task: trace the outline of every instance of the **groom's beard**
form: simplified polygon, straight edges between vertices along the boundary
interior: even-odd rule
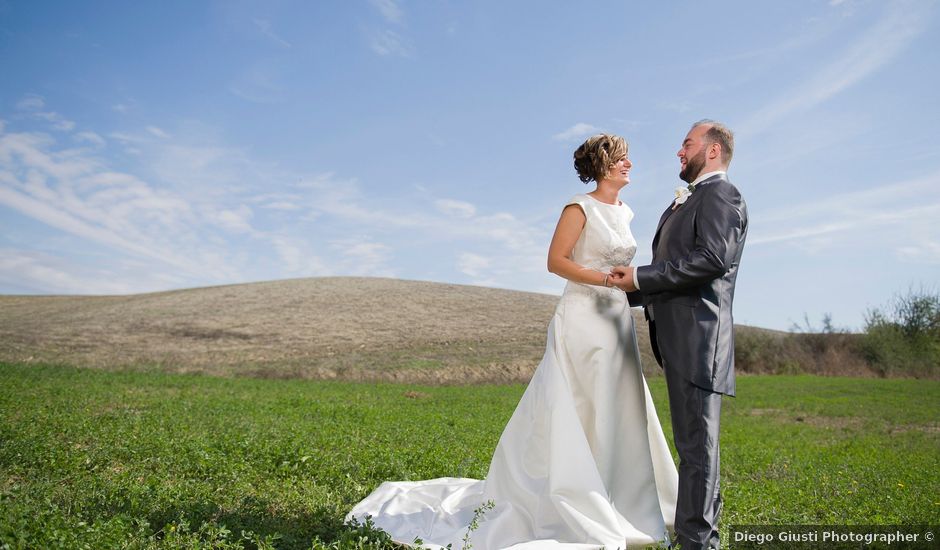
[[[704,146],[698,155],[697,153],[694,157],[687,159],[685,167],[680,172],[680,179],[688,183],[692,182],[700,175],[705,164],[705,149]]]

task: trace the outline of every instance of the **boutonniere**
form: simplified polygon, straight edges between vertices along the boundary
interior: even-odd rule
[[[696,186],[690,184],[685,187],[677,187],[675,191],[675,200],[672,209],[675,210],[689,198],[694,190]]]

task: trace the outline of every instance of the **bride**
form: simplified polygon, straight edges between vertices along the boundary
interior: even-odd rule
[[[619,198],[619,191],[629,183],[630,162],[623,137],[603,134],[589,138],[574,153],[574,165],[582,182],[597,182],[594,191],[574,196],[563,209],[548,252],[548,269],[569,281],[549,325],[545,354],[499,440],[485,480],[446,478],[414,482],[386,482],[353,508],[346,519],[372,517],[374,523],[400,543],[411,544],[418,538],[430,549],[450,545],[456,550],[465,545],[466,536],[474,549],[629,548],[668,542],[674,518],[677,492],[677,473],[641,370],[632,317],[625,294],[613,286],[609,271],[615,265],[629,265],[637,246],[628,226],[634,214]]]

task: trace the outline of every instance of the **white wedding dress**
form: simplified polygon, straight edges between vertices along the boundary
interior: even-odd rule
[[[462,548],[475,509],[491,499],[496,507],[484,513],[469,538],[474,550],[529,549],[631,548],[657,544],[666,540],[674,519],[678,481],[677,473],[640,366],[633,321],[625,295],[621,290],[568,282],[550,323],[545,354],[497,444],[486,479],[444,478],[413,482],[384,482],[348,514],[362,521],[368,515],[397,541],[409,545],[419,537],[426,547],[437,548],[451,543],[454,550]],[[609,205],[581,193],[568,203],[581,205],[587,221],[572,253],[575,263],[605,272],[615,265],[629,265],[637,246],[628,226],[634,214],[625,204]]]

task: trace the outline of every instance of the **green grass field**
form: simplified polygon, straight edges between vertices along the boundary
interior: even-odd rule
[[[341,521],[349,508],[382,481],[455,476],[482,477],[503,426],[523,391],[522,385],[437,387],[314,381],[249,379],[0,364],[0,546],[12,548],[248,548],[375,547],[363,540],[369,530],[346,527]],[[724,523],[940,524],[940,381],[828,378],[805,376],[739,376],[739,398],[724,400],[722,440]],[[668,427],[668,411],[662,377],[649,380],[663,423]]]

